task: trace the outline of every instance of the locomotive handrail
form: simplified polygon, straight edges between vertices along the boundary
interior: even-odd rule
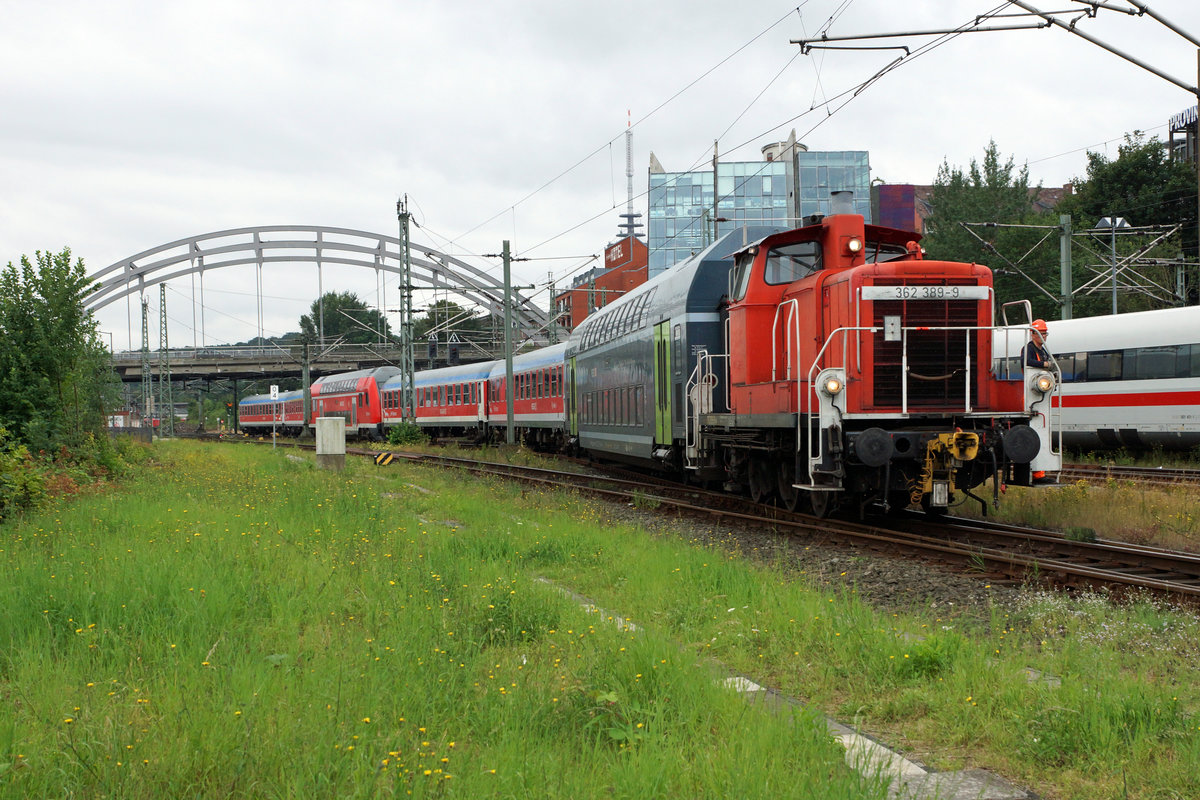
[[[795,352],[798,356],[799,350],[799,315],[798,302],[795,297],[777,306],[772,331],[772,357],[771,366],[772,382],[777,381],[777,366],[778,362],[777,353],[778,329],[782,310],[787,309],[787,313],[784,323],[785,328],[784,340],[787,345],[784,355],[787,360],[785,380],[790,380],[792,376],[792,370],[793,354],[790,335],[794,327],[795,331],[796,347]]]
[[[808,390],[808,421],[804,422],[804,412],[797,401],[798,424],[807,424],[810,481],[814,464],[822,462],[820,427],[820,400],[816,378],[822,370],[839,366],[849,373],[849,348],[848,339],[850,334],[877,334],[883,329],[877,326],[846,326],[831,331],[814,358],[807,375]],[[965,380],[964,413],[972,413],[971,390],[971,338],[977,332],[1002,330],[1001,326],[904,326],[900,328],[901,334],[901,401],[899,414],[907,417],[909,413],[908,388],[910,377],[908,362],[908,337],[910,331],[963,331],[966,345],[964,357]],[[842,356],[840,364],[822,364],[825,357],[836,344],[835,340],[840,337],[842,347]],[[797,430],[798,440],[803,432]],[[848,384],[842,391],[849,392]],[[819,488],[814,485],[807,487],[811,489]]]
[[[719,359],[726,361],[726,371],[728,371],[729,353],[712,355],[705,348],[697,353],[696,365],[685,383],[685,451],[685,460],[691,458],[698,452],[699,442],[699,417],[701,413],[713,413],[711,390],[720,385],[720,380],[713,366],[713,362]],[[705,384],[710,390],[709,399],[710,407],[705,411],[697,407],[693,399],[693,390]],[[726,401],[724,410],[728,411],[728,401]]]
[[[808,391],[811,397],[808,403],[807,423],[803,422],[806,416],[799,403],[800,391],[797,392],[797,416],[798,424],[807,424],[808,428],[807,444],[810,488],[816,488],[813,479],[813,466],[821,461],[820,444],[820,418],[819,409],[820,401],[817,393],[816,376],[824,367],[820,366],[822,358],[833,342],[835,336],[841,335],[843,344],[842,368],[845,368],[846,337],[848,333],[858,331],[875,333],[882,329],[877,327],[854,326],[847,328],[839,328],[831,332],[814,358],[807,377]],[[797,430],[797,443],[803,440],[802,431]]]

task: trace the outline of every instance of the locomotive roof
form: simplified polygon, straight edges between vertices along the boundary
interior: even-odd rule
[[[866,224],[864,228],[864,237],[867,242],[889,244],[904,246],[911,242],[916,242],[923,238],[922,234],[915,232],[896,229],[888,227]],[[748,244],[738,250],[734,255],[739,255],[755,247],[764,246],[769,247],[780,241],[789,241],[794,238],[796,234],[818,225],[826,218],[814,217],[807,218],[812,221],[800,228],[774,232]]]

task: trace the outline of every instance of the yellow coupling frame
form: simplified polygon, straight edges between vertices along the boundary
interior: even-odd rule
[[[922,498],[925,494],[933,492],[935,475],[948,482],[951,470],[956,462],[970,461],[977,457],[979,449],[979,435],[972,432],[953,432],[938,434],[926,442],[926,452],[920,475],[910,488],[910,502],[914,505],[920,504]]]

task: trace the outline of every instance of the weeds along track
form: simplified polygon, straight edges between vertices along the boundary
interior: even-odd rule
[[[968,519],[933,517],[916,512],[902,512],[869,523],[819,518],[753,502],[747,498],[711,491],[620,468],[573,471],[434,454],[389,451],[394,460],[462,470],[475,475],[498,477],[536,485],[569,489],[650,512],[694,515],[709,519],[714,517],[783,535],[809,536],[887,555],[924,559],[994,580],[1041,584],[1064,588],[1106,588],[1117,593],[1147,591],[1180,600],[1200,601],[1200,555],[1105,540],[1077,541],[1057,532]],[[381,454],[376,450],[348,448],[346,454],[374,458]],[[312,444],[288,443],[294,447],[313,450]]]
[[[1065,482],[1084,480],[1090,483],[1105,483],[1111,481],[1124,481],[1155,485],[1184,486],[1193,486],[1200,485],[1200,470],[1183,468],[1139,467],[1108,465],[1082,464],[1064,464],[1060,474],[1060,481]]]
[[[813,517],[755,503],[746,498],[686,486],[656,477],[614,468],[602,475],[430,455],[406,454],[406,459],[537,484],[567,488],[647,510],[720,517],[785,534],[817,535],[889,555],[925,558],[995,579],[1048,584],[1063,588],[1107,588],[1116,592],[1149,591],[1179,599],[1200,600],[1200,555],[1109,541],[1075,541],[1057,532],[980,521],[940,519],[911,511],[889,517],[879,525]]]

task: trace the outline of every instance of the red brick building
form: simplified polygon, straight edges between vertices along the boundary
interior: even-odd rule
[[[559,324],[572,330],[587,317],[592,310],[604,307],[647,280],[649,253],[647,245],[635,236],[628,236],[608,246],[605,251],[604,266],[596,268],[574,280],[571,288],[557,296],[554,302]]]

